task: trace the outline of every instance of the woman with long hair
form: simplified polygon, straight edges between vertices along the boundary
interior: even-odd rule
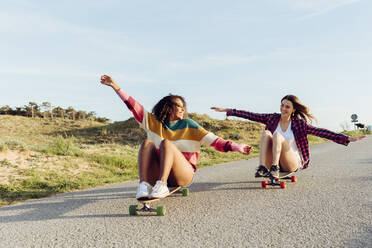
[[[223,139],[204,129],[193,120],[185,118],[186,107],[186,103],[183,97],[176,95],[169,95],[162,98],[154,107],[151,112],[147,112],[142,106],[122,89],[118,85],[109,75],[104,75],[100,77],[102,84],[112,87],[117,94],[124,102],[142,128],[147,132],[147,138],[143,142],[140,148],[138,156],[139,176],[140,183],[137,189],[136,198],[165,198],[169,193],[168,186],[188,186],[192,181],[195,173],[201,145],[209,145],[222,152],[234,151],[244,154],[249,154],[251,150],[250,146],[243,144],[237,144]]]
[[[313,135],[331,140],[337,143],[345,145],[362,139],[366,136],[351,137],[322,128],[313,127],[310,123],[316,118],[309,112],[309,108],[301,103],[297,97],[293,95],[287,95],[282,98],[280,108],[281,113],[261,114],[240,110],[214,107],[210,108],[218,112],[226,112],[227,116],[235,116],[240,117],[265,124],[265,129],[261,136],[260,143],[259,164],[255,176],[260,177],[269,176],[273,178],[278,178],[280,170],[286,172],[294,172],[301,168],[304,169],[308,167],[310,161],[309,146],[307,135]]]

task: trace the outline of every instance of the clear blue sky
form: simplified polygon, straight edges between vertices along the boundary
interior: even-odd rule
[[[197,0],[132,1],[122,0],[80,0],[52,1],[2,0],[0,11],[0,105],[22,106],[31,101],[41,102],[48,101],[53,105],[97,112],[98,116],[107,117],[114,121],[124,120],[130,117],[130,113],[112,90],[99,84],[100,74],[109,74],[131,95],[150,110],[161,97],[170,93],[183,95],[187,99],[189,112],[205,113],[219,119],[225,118],[222,113],[213,112],[208,108],[215,106],[244,109],[256,112],[279,112],[280,99],[287,94],[295,94],[319,120],[317,126],[338,130],[345,121],[350,125],[351,114],[356,113],[361,123],[372,124],[372,0],[265,0],[247,1]]]

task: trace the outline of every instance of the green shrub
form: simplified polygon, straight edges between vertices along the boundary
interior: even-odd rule
[[[2,143],[0,143],[0,151],[3,151],[8,149],[13,150],[18,150],[23,151],[27,150],[27,145],[22,141],[14,138],[6,137],[5,136],[5,141]]]
[[[55,141],[52,145],[42,149],[41,151],[45,153],[50,154],[68,156],[82,156],[83,152],[75,145],[72,138],[68,138],[66,139],[59,135],[56,139]]]
[[[135,160],[118,156],[112,155],[114,156],[97,154],[93,154],[89,156],[89,160],[93,162],[95,162],[102,165],[106,165],[123,169],[131,168],[136,167],[136,163],[137,163]]]

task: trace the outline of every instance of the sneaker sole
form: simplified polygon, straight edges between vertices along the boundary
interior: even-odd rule
[[[159,196],[155,196],[151,195],[147,198],[154,199],[162,199],[170,195],[170,193],[167,193],[165,196],[161,195]]]

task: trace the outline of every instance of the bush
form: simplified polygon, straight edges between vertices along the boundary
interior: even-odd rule
[[[74,145],[72,138],[70,138],[64,139],[63,137],[59,135],[56,139],[54,144],[44,149],[42,149],[42,152],[50,154],[68,156],[81,156],[84,154],[83,153],[78,147]]]
[[[0,151],[3,151],[8,149],[13,150],[18,150],[23,151],[27,150],[27,145],[23,142],[17,139],[11,138],[7,138],[5,142],[4,143],[0,143]]]

